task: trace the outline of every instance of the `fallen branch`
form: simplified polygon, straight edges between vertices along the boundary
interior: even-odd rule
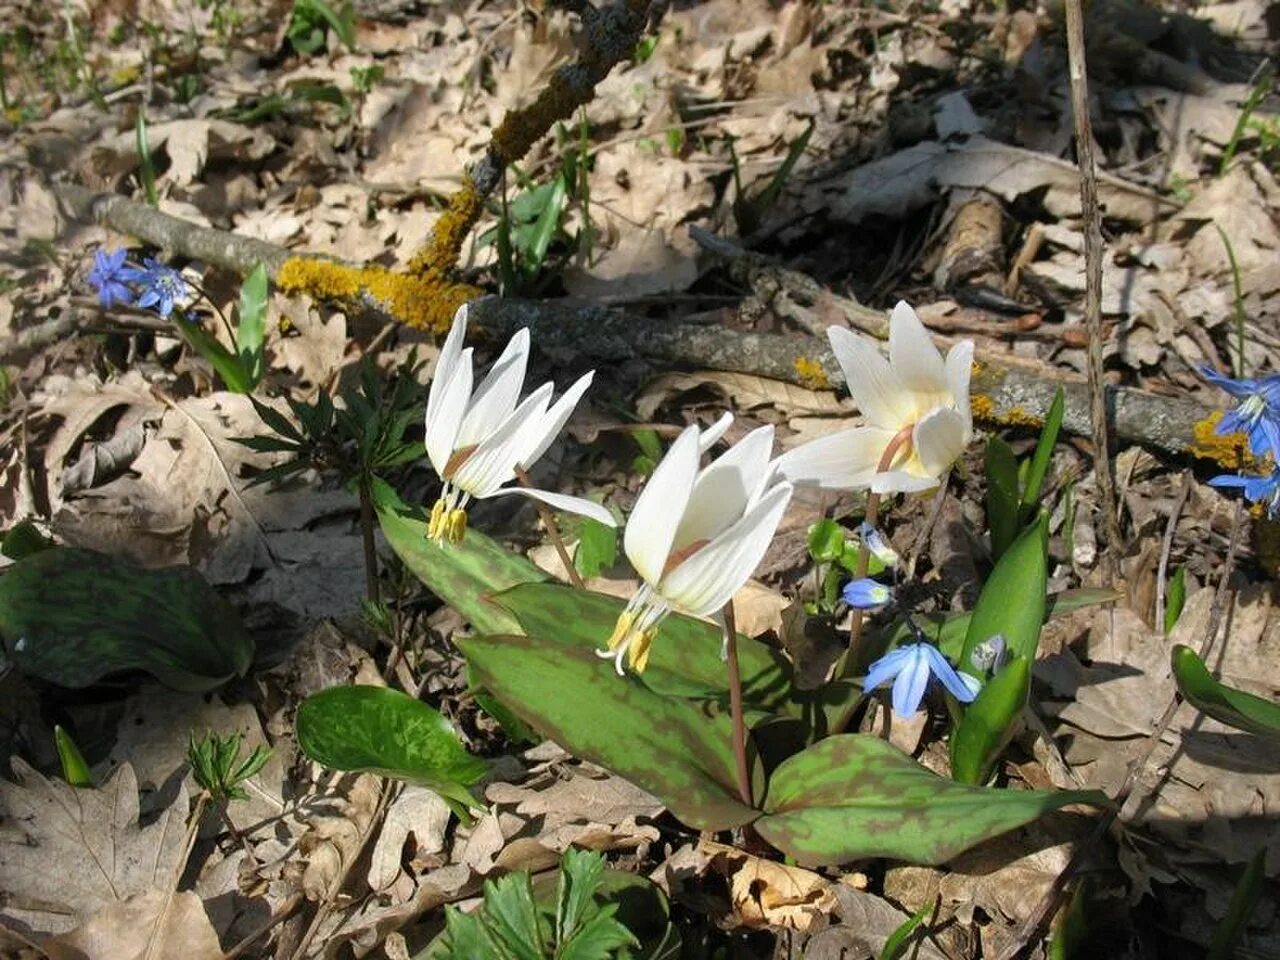
[[[474,301],[469,323],[482,336],[503,340],[523,326],[530,326],[534,341],[545,353],[577,356],[597,363],[642,358],[658,363],[751,374],[805,386],[843,387],[843,375],[823,336],[745,333],[719,326],[669,322],[637,316],[618,309],[561,302],[506,300],[484,296]],[[291,262],[308,268],[345,270],[355,277],[367,276],[368,269],[353,268],[315,255],[295,254],[265,242],[191,224],[122,197],[98,195],[75,185],[57,184],[52,188],[68,218],[90,220],[164,248],[168,253],[244,273],[261,261],[274,281],[283,267]],[[1237,470],[1242,437],[1217,437],[1213,431],[1220,414],[1190,399],[1159,396],[1131,388],[1107,387],[1105,405],[1112,434],[1119,441],[1142,444],[1168,454],[1208,458]],[[995,357],[979,353],[973,380],[973,408],[978,420],[1005,426],[1037,427],[1047,410],[1059,385],[1066,394],[1065,429],[1080,436],[1092,436],[1089,385],[1081,379],[1008,366]],[[420,309],[417,303],[402,304],[412,286],[391,297],[375,283],[321,299],[380,320],[408,321],[402,310]],[[876,329],[868,320],[872,310],[830,294],[831,301],[865,330]],[[27,350],[34,346],[29,329],[18,334]],[[14,349],[11,340],[0,351],[5,356]],[[417,281],[390,275],[409,285]]]

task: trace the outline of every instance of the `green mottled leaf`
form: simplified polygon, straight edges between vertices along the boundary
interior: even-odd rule
[[[515,616],[525,634],[590,652],[605,648],[626,601],[553,583],[527,583],[508,589],[493,599]],[[726,667],[720,657],[722,638],[720,629],[708,622],[673,614],[664,619],[652,644],[649,664],[642,676],[645,685],[660,693],[689,697],[718,697],[727,690]],[[779,707],[788,696],[790,668],[783,656],[760,642],[739,635],[738,649],[745,701],[761,707]]]
[[[984,585],[971,616],[957,668],[981,679],[981,672],[972,666],[971,657],[976,647],[997,635],[1003,635],[1008,653],[1034,663],[1046,610],[1048,517],[1043,513],[1039,520],[1022,532],[999,561]]]
[[[30,519],[24,519],[5,532],[0,543],[0,554],[12,560],[20,560],[27,556],[55,546],[53,542],[44,536]]]
[[[392,548],[411,571],[440,598],[464,616],[477,631],[484,633],[516,633],[520,626],[507,610],[494,603],[491,595],[521,583],[545,581],[548,575],[526,559],[498,545],[495,541],[472,529],[467,530],[464,540],[459,544],[442,547],[426,538],[426,524],[419,519],[395,512],[380,511],[378,515],[382,530]]]
[[[296,723],[299,746],[308,757],[326,766],[343,771],[368,771],[426,786],[444,797],[456,810],[474,803],[466,789],[488,770],[486,762],[466,752],[448,720],[426,704],[399,691],[384,687],[362,686],[331,687],[310,696],[299,706]]]
[[[750,821],[757,814],[737,798],[729,716],[714,703],[698,703],[658,694],[630,675],[621,677],[615,674],[612,662],[583,647],[542,641],[523,636],[472,637],[458,642],[482,685],[537,731],[576,755],[606,767],[649,790],[683,821],[699,829],[727,829]]]
[[[1019,527],[1019,498],[1018,465],[1012,449],[1000,437],[992,436],[988,441],[985,453],[985,470],[987,482],[986,503],[987,518],[991,536],[992,555],[998,560],[1013,542],[1017,535]]]
[[[1186,700],[1207,715],[1236,728],[1269,737],[1280,738],[1280,705],[1265,698],[1225,685],[1214,679],[1199,656],[1189,647],[1179,644],[1174,646],[1171,654],[1172,666],[1179,691]]]
[[[1030,664],[1024,658],[1016,657],[984,685],[976,699],[965,708],[963,717],[952,735],[950,746],[953,778],[960,783],[981,784],[986,782],[1012,732],[1013,726],[1026,704],[1030,686]]]
[[[753,825],[765,839],[803,865],[837,864],[868,857],[884,857],[933,866],[947,861],[973,845],[1028,822],[1049,811],[1074,803],[1106,803],[1100,791],[1036,791],[998,790],[959,784],[931,773],[887,742],[871,735],[848,734],[829,737],[784,762],[771,777],[765,809],[769,812]]]
[[[5,655],[20,671],[66,687],[83,688],[110,674],[143,669],[171,688],[202,693],[248,671],[255,649],[235,610],[213,590],[197,572],[187,566],[148,571],[91,551],[60,547],[33,553],[11,566],[0,579],[0,637]]]

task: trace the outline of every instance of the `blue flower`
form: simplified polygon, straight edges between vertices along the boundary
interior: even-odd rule
[[[94,265],[87,278],[89,283],[98,294],[101,306],[105,309],[117,303],[130,305],[133,294],[125,282],[131,278],[132,269],[125,267],[126,250],[122,248],[109,253],[99,250],[94,252]]]
[[[933,644],[915,643],[899,646],[872,664],[863,683],[864,691],[869,692],[893,678],[892,709],[898,717],[906,719],[918,712],[931,674],[936,677],[957,700],[967,703],[974,699],[976,691],[966,684]]]
[[[146,258],[143,262],[143,269],[129,269],[122,272],[126,279],[136,284],[139,292],[136,306],[143,308],[153,308],[163,317],[168,318],[179,300],[184,300],[190,296],[190,288],[176,270],[151,258]]]
[[[1240,401],[1235,409],[1226,413],[1218,423],[1215,432],[1220,435],[1242,432],[1247,434],[1251,451],[1259,457],[1269,454],[1280,459],[1280,374],[1274,374],[1258,379],[1234,379],[1220,374],[1206,366],[1201,371],[1204,377]]]
[[[886,568],[895,568],[900,558],[896,551],[881,532],[864,520],[858,527],[858,533],[863,543],[871,554],[875,556]]]
[[[1280,467],[1265,476],[1247,476],[1232,474],[1220,475],[1209,480],[1209,484],[1217,487],[1240,488],[1249,502],[1263,504],[1269,517],[1274,519],[1280,516]]]
[[[842,595],[845,601],[851,606],[860,610],[871,610],[880,608],[891,602],[893,597],[891,588],[880,583],[870,578],[861,578],[850,582],[843,588]]]

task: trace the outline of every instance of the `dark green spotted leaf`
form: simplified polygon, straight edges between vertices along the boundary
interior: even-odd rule
[[[931,865],[942,864],[973,845],[1028,822],[1049,811],[1074,803],[1106,803],[1104,795],[1096,791],[1024,791],[966,786],[937,776],[885,741],[871,735],[848,734],[829,737],[784,762],[771,777],[765,809],[769,812],[753,825],[765,839],[804,866],[838,864],[872,856]]]
[[[480,683],[531,727],[574,754],[610,769],[650,791],[684,822],[698,829],[727,829],[750,821],[757,812],[738,801],[729,715],[716,704],[701,703],[660,695],[630,675],[618,677],[610,660],[597,657],[591,649],[519,636],[472,637],[458,642]]]
[[[550,642],[567,644],[589,652],[605,648],[626,601],[617,598],[550,583],[525,583],[505,591],[494,600],[514,615],[524,633]],[[719,697],[727,690],[726,667],[721,658],[722,636],[719,628],[708,622],[673,614],[664,619],[652,644],[649,664],[642,676],[645,685],[660,693],[689,697]],[[770,708],[780,706],[788,695],[790,670],[784,656],[761,643],[740,635],[738,649],[745,701],[754,705]]]
[[[1189,647],[1179,644],[1174,646],[1171,655],[1172,666],[1179,691],[1186,700],[1207,715],[1238,729],[1274,738],[1280,738],[1280,705],[1272,701],[1223,684],[1214,679],[1199,656]]]
[[[477,631],[484,633],[510,633],[520,630],[517,622],[505,609],[492,602],[492,595],[521,583],[545,581],[549,576],[525,558],[505,549],[482,533],[468,528],[462,543],[443,547],[426,538],[426,524],[417,518],[391,511],[379,511],[379,521],[383,532],[392,548],[411,571],[434,593],[464,616]]]
[[[25,556],[0,577],[0,638],[5,656],[22,672],[65,687],[83,688],[108,675],[131,670],[143,670],[174,689],[202,693],[246,672],[252,661],[254,647],[235,610],[212,589],[197,571],[185,566],[148,571],[92,551],[59,547]]]
[[[402,692],[384,687],[364,685],[328,688],[310,696],[299,706],[296,723],[299,746],[308,757],[325,766],[348,772],[372,772],[426,786],[441,795],[459,813],[474,803],[467,789],[489,769],[485,761],[466,752],[448,720],[426,704]]]

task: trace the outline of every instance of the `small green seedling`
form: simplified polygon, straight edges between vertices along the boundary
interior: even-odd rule
[[[240,785],[261,770],[271,756],[271,748],[261,744],[245,757],[240,756],[242,740],[241,734],[233,733],[222,738],[210,732],[197,741],[194,732],[190,736],[187,758],[196,782],[208,793],[216,805],[233,799],[248,800],[248,794]]]

